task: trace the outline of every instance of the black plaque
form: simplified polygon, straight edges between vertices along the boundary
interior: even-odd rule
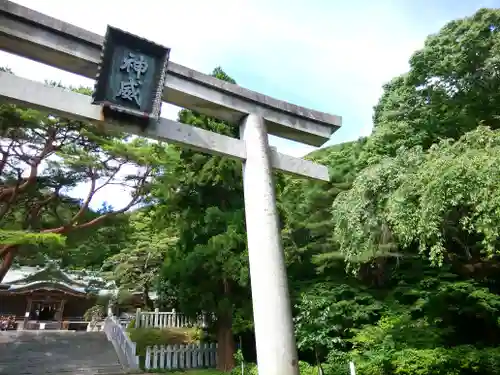
[[[162,97],[170,51],[170,49],[113,27],[108,26],[104,42],[93,95],[93,104],[102,104],[105,117],[130,120],[146,125],[152,120],[158,121],[160,116]]]

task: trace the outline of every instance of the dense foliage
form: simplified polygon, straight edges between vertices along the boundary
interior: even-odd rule
[[[170,300],[180,310],[188,314],[198,314],[202,311],[214,313],[216,317],[215,328],[218,344],[218,368],[222,370],[231,370],[234,366],[235,343],[233,337],[234,329],[245,314],[249,316],[248,266],[244,222],[242,176],[241,163],[224,157],[207,156],[190,150],[179,150],[179,163],[165,175],[155,180],[156,210],[157,223],[162,227],[174,226],[179,234],[178,244],[167,253],[162,271],[162,297]],[[233,137],[238,135],[238,128],[186,110],[179,112],[179,121]],[[222,70],[216,69],[213,73],[214,77],[235,83]]]
[[[500,10],[483,9],[468,18],[451,22],[426,40],[425,46],[410,58],[410,71],[388,82],[374,112],[374,128],[372,136],[314,152],[307,157],[330,167],[330,183],[307,181],[277,173],[277,194],[285,253],[294,307],[296,334],[304,373],[315,373],[319,364],[326,374],[348,374],[348,362],[353,360],[360,375],[474,374],[500,374],[500,258],[498,241],[500,234],[500,125],[497,110],[500,106]],[[76,267],[100,267],[121,289],[141,292],[145,305],[152,308],[151,292],[157,292],[159,307],[179,309],[191,316],[203,312],[213,312],[212,334],[219,342],[219,370],[230,371],[240,359],[255,360],[252,338],[251,305],[245,233],[241,165],[236,161],[117,135],[105,134],[79,123],[11,106],[1,106],[0,244],[4,272],[17,254],[19,262],[41,262],[46,257],[62,259],[64,264]],[[121,210],[91,210],[88,203],[99,187],[98,183],[133,183],[132,201]],[[179,121],[235,137],[238,128],[185,109],[179,113]],[[81,202],[68,197],[67,191],[83,181],[90,185],[89,196]],[[243,336],[244,346],[234,362],[235,335]],[[139,172],[121,176],[117,169],[133,163]],[[219,79],[235,82],[219,68],[212,74]],[[148,205],[131,213],[121,214],[141,201]],[[254,366],[247,366],[248,373],[256,372]]]
[[[330,203],[329,222],[304,220],[304,225],[296,225],[295,234],[306,229],[308,235],[317,231],[316,224],[328,230],[317,241],[324,247],[312,256],[320,274],[316,277],[327,282],[305,289],[297,304],[296,326],[299,343],[303,348],[315,351],[331,366],[332,373],[347,373],[346,361],[354,360],[360,374],[499,374],[500,292],[499,288],[498,225],[500,211],[498,205],[498,121],[496,109],[500,102],[497,92],[500,81],[498,73],[500,11],[483,9],[471,17],[449,23],[438,33],[428,38],[423,49],[415,53],[410,60],[410,71],[387,84],[374,114],[374,132],[369,138],[344,147],[353,148],[347,155],[339,155],[339,146],[310,155],[328,163],[335,172],[350,160],[350,172],[341,174],[345,190],[333,193],[324,188],[322,197]],[[310,189],[305,182],[296,194],[298,206],[305,201],[304,196],[318,197],[318,190]],[[303,218],[319,216],[318,207],[314,207]],[[347,266],[340,277],[339,259]]]

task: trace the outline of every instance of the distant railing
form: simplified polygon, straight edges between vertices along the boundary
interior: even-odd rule
[[[162,369],[173,370],[184,369],[207,368],[212,368],[216,367],[217,361],[217,344],[214,343],[210,344],[203,344],[173,345],[147,347],[146,352],[144,368],[147,370],[152,369]]]
[[[119,323],[122,327],[124,329],[128,328],[129,324],[130,324],[132,319],[117,319]]]
[[[202,316],[195,321],[191,320],[182,313],[177,313],[174,309],[170,312],[160,312],[158,308],[153,312],[144,312],[137,308],[136,315],[135,328],[168,328],[172,327],[176,328],[181,327],[204,326],[204,321]]]
[[[109,341],[111,341],[122,363],[131,370],[139,369],[139,358],[136,354],[136,343],[132,342],[118,320],[114,317],[107,317],[104,323],[104,331]],[[124,360],[127,363],[123,363]]]
[[[86,327],[87,332],[99,332],[104,330],[105,325],[105,321],[91,321],[87,323],[87,329]]]

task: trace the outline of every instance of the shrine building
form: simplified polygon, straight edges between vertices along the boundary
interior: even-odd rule
[[[95,305],[98,297],[108,295],[113,292],[103,289],[97,290],[92,286],[97,280],[81,273],[69,273],[61,270],[55,262],[50,262],[44,267],[25,267],[11,268],[0,285],[0,317],[14,316],[17,324],[17,329],[70,329],[79,330],[86,329],[88,322],[84,322],[84,313],[91,307]]]

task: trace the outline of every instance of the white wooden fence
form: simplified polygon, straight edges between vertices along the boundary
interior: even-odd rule
[[[151,369],[169,369],[173,370],[182,369],[205,368],[212,368],[216,367],[216,360],[217,344],[213,343],[205,343],[203,344],[173,345],[147,347],[144,366],[146,370]]]
[[[109,341],[111,341],[120,359],[120,362],[131,370],[139,369],[139,358],[136,354],[136,343],[131,341],[117,318],[113,317],[107,317],[104,323],[104,331]]]
[[[128,320],[122,319],[117,318],[117,319],[119,323],[125,331],[127,329],[131,321],[131,319]]]
[[[179,327],[203,326],[203,318],[201,317],[196,321],[192,321],[183,314],[181,313],[177,313],[174,309],[170,312],[160,312],[158,308],[153,312],[144,312],[140,310],[142,309],[137,309],[136,314],[135,328],[156,328]]]

